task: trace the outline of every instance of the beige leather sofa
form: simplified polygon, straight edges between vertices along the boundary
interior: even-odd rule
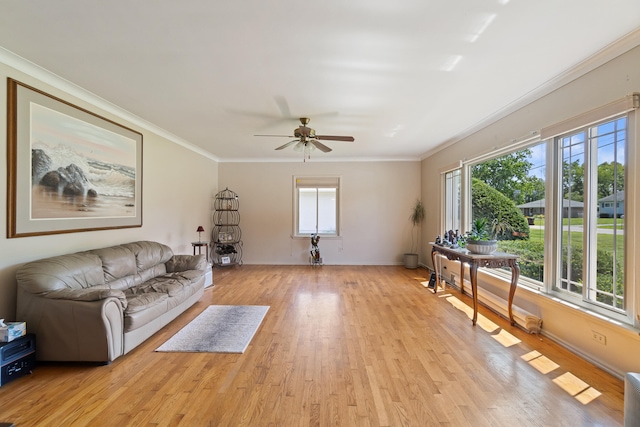
[[[27,322],[27,331],[36,335],[36,359],[49,361],[71,361],[110,362],[132,350],[200,299],[203,293],[207,264],[204,255],[174,255],[169,247],[158,242],[140,241],[110,247],[65,255],[29,262],[17,270],[17,319]]]

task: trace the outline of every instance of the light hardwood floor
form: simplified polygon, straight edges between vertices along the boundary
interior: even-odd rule
[[[471,326],[469,307],[470,299],[452,290],[434,295],[420,284],[426,280],[426,270],[408,270],[402,267],[351,266],[247,266],[214,271],[216,287],[207,289],[202,300],[135,350],[106,366],[50,363],[39,365],[31,374],[0,387],[0,422],[15,422],[17,427],[36,426],[494,426],[620,426],[623,418],[623,383],[546,338],[526,333],[481,307],[478,326]],[[233,305],[270,305],[270,309],[245,354],[156,353],[157,348],[210,304]]]

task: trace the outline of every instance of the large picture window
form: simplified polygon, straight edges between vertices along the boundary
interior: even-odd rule
[[[630,139],[635,134],[629,129],[637,120],[628,99],[542,130],[540,135],[523,142],[516,143],[493,156],[488,155],[464,165],[462,174],[469,173],[468,188],[463,188],[462,211],[470,216],[464,218],[463,231],[469,231],[475,219],[484,217],[492,226],[492,234],[498,241],[498,250],[518,255],[521,271],[519,284],[529,286],[563,300],[613,318],[635,324],[636,309],[629,298],[634,295],[625,285],[627,277],[632,277],[635,267],[627,262],[632,258],[625,240],[625,221],[631,207],[624,204],[630,172],[627,167]],[[444,220],[449,222],[456,192],[452,190],[455,179],[453,173],[446,173],[444,189]],[[616,114],[611,114],[612,108],[619,108]]]
[[[340,177],[296,177],[294,188],[295,221],[294,232],[295,236],[308,236],[312,234],[317,234],[327,236],[337,236],[339,232],[339,199]]]

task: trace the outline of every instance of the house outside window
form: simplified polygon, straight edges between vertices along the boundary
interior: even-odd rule
[[[314,234],[325,236],[339,236],[340,177],[294,177],[294,236],[308,236]]]

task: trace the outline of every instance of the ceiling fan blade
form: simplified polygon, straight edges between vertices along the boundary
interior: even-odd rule
[[[293,140],[279,147],[275,148],[275,150],[281,150],[290,146],[294,144],[295,143],[299,142],[299,140]]]
[[[295,136],[291,135],[271,135],[261,134],[257,134],[253,136],[264,137],[274,137],[291,138],[295,138]]]
[[[342,136],[322,135],[316,135],[315,137],[316,139],[325,140],[341,141],[346,142],[353,142],[355,141],[354,137],[350,136]]]
[[[332,151],[332,149],[325,145],[314,139],[311,139],[313,140],[308,141],[320,150],[326,153]]]

